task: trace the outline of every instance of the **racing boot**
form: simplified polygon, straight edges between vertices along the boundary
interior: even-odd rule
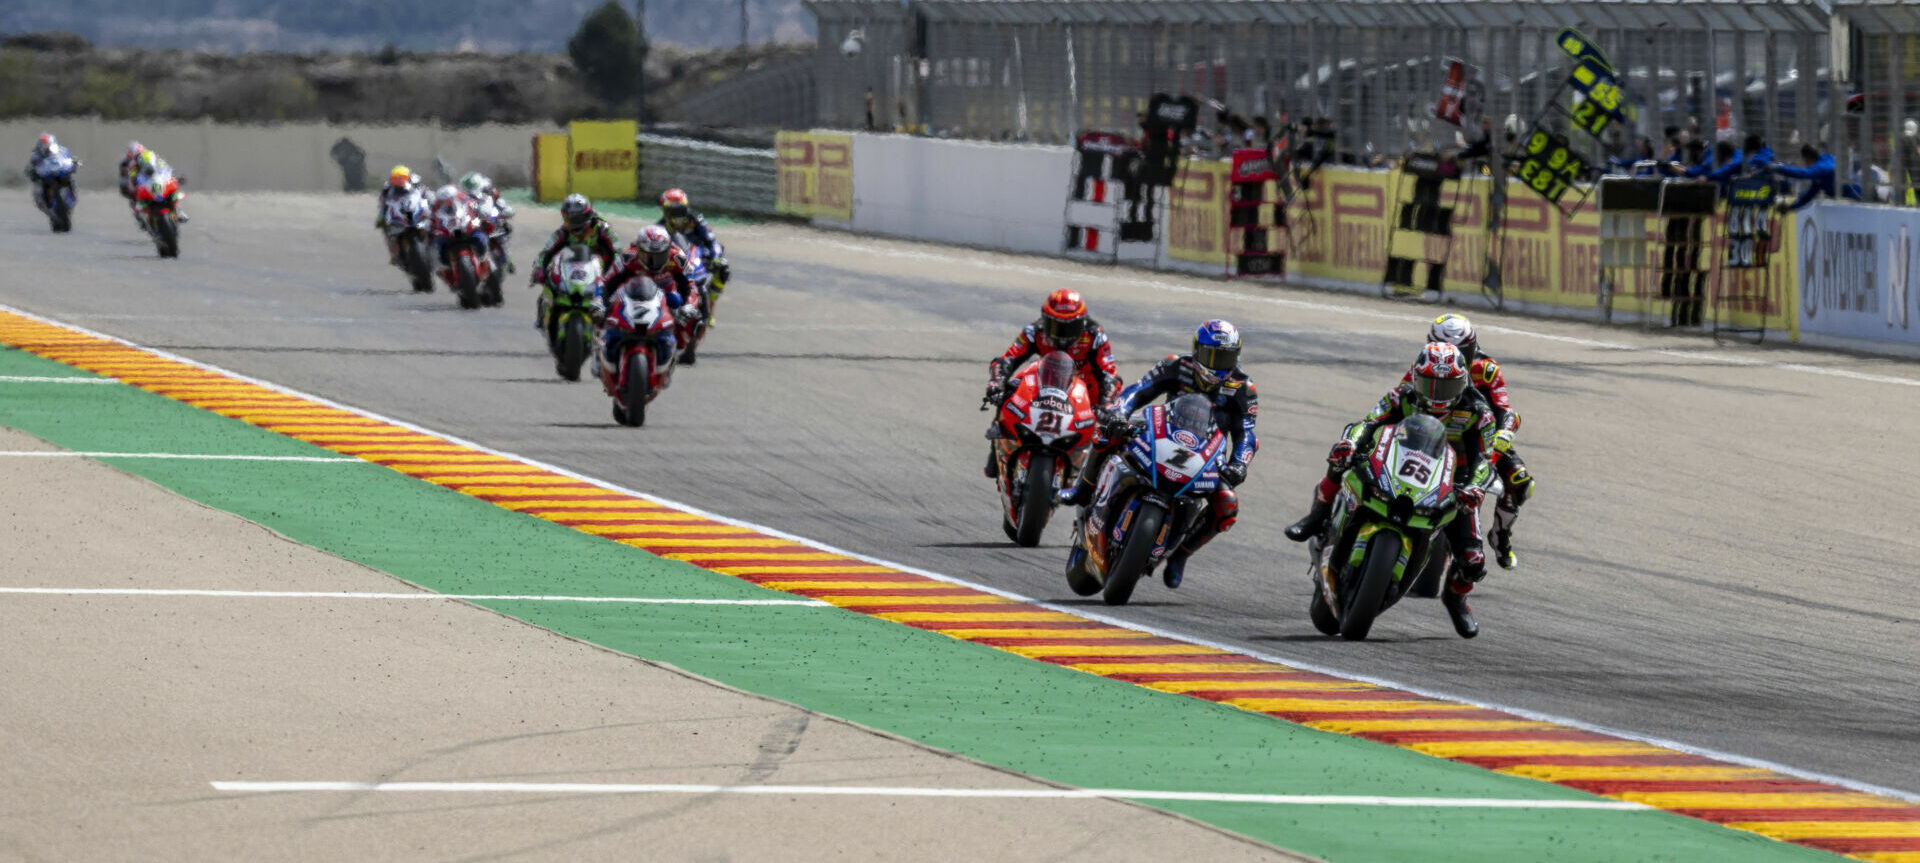
[[[1092,502],[1094,490],[1094,485],[1090,478],[1093,472],[1089,470],[1083,470],[1081,474],[1070,487],[1062,490],[1059,494],[1058,500],[1063,505],[1086,505]]]
[[[1502,569],[1511,570],[1517,566],[1517,557],[1512,548],[1510,530],[1496,528],[1488,534],[1487,539],[1493,550],[1495,560]]]
[[[1297,542],[1305,542],[1321,533],[1328,524],[1332,502],[1323,502],[1316,499],[1307,515],[1300,520],[1285,528],[1284,532],[1288,539]]]
[[[1465,639],[1474,638],[1479,633],[1479,628],[1465,599],[1465,593],[1471,590],[1472,585],[1451,581],[1441,595],[1441,600],[1449,615],[1458,635]]]
[[[1173,589],[1178,588],[1184,579],[1184,568],[1190,557],[1190,552],[1183,550],[1179,550],[1168,556],[1165,562],[1162,574],[1163,581],[1168,588]]]

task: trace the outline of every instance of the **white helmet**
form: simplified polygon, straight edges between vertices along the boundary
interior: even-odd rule
[[[1454,345],[1469,363],[1477,357],[1477,341],[1475,332],[1471,323],[1466,317],[1456,314],[1445,314],[1435,319],[1429,330],[1428,341]]]
[[[448,203],[456,200],[460,197],[460,192],[458,188],[451,184],[443,186],[435,192],[435,198],[436,202],[443,203]]]
[[[664,228],[656,224],[646,226],[634,242],[634,247],[642,263],[650,270],[659,270],[666,265],[672,245],[671,236]]]

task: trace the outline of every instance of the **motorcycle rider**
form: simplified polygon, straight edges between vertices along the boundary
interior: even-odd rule
[[[393,201],[423,190],[423,182],[404,165],[396,165],[390,173],[388,183],[382,188],[377,197],[376,228],[381,230],[385,236],[390,255],[390,263],[399,266],[399,248],[396,237],[386,233],[388,206]]]
[[[549,266],[556,255],[573,245],[584,246],[600,263],[602,273],[610,274],[620,253],[616,239],[608,222],[596,213],[585,195],[569,194],[561,204],[562,223],[536,258],[529,284],[547,285],[550,279]],[[542,326],[543,310],[536,305],[536,330]]]
[[[1469,364],[1469,384],[1484,398],[1495,419],[1496,429],[1490,456],[1504,486],[1504,492],[1496,503],[1493,528],[1487,535],[1499,567],[1510,570],[1517,566],[1517,557],[1512,548],[1511,533],[1519,508],[1532,497],[1535,481],[1513,447],[1521,419],[1512,407],[1501,364],[1480,350],[1474,328],[1468,319],[1458,314],[1445,314],[1434,320],[1428,335],[1428,342],[1443,342],[1455,345]],[[1401,383],[1411,383],[1411,371]]]
[[[1086,306],[1080,294],[1070,289],[1058,289],[1049,295],[1043,306],[1041,316],[1022,330],[1003,354],[990,362],[990,381],[982,404],[997,416],[1000,406],[1011,393],[1007,377],[1033,357],[1042,357],[1054,351],[1065,352],[1075,363],[1076,373],[1086,384],[1097,410],[1107,410],[1123,387],[1108,338],[1101,327],[1088,316]],[[988,478],[996,478],[998,465],[994,449],[991,444],[985,472]],[[997,421],[990,423],[988,434],[991,438],[999,428]]]
[[[153,150],[142,148],[136,159],[132,181],[135,190],[148,184],[155,174],[172,173],[171,166]],[[173,203],[173,210],[176,221],[187,224],[190,220],[182,207],[185,196],[184,191],[176,191]],[[145,225],[144,218],[140,222]]]
[[[513,230],[509,221],[514,215],[514,209],[502,200],[492,181],[478,172],[468,172],[461,179],[459,184],[466,195],[473,200],[493,243],[499,248],[508,272],[515,272],[515,266],[506,252],[506,240]]]
[[[437,190],[434,197],[432,227],[437,257],[442,267],[452,266],[450,242],[457,233],[466,233],[475,242],[475,255],[484,260],[489,254],[488,238],[484,229],[465,232],[472,219],[477,217],[472,202],[455,185],[447,184]]]
[[[71,188],[72,182],[71,177],[56,181],[45,181],[39,176],[40,167],[47,162],[63,159],[72,160],[71,154],[64,146],[60,145],[51,133],[43,133],[39,137],[32,152],[25,172],[30,181],[35,184],[37,191],[35,203],[45,210],[56,191],[55,184],[64,185]],[[73,165],[79,166],[76,160]]]
[[[1092,501],[1095,484],[1106,460],[1131,441],[1133,430],[1126,417],[1162,396],[1170,402],[1186,394],[1200,394],[1211,402],[1216,423],[1229,435],[1232,446],[1231,460],[1219,470],[1220,484],[1209,500],[1207,524],[1167,557],[1162,579],[1169,588],[1177,588],[1182,581],[1187,560],[1216,535],[1231,528],[1238,516],[1238,502],[1233,489],[1245,481],[1250,461],[1258,449],[1255,425],[1258,412],[1257,389],[1238,364],[1242,340],[1236,328],[1224,320],[1210,320],[1198,327],[1190,354],[1169,356],[1154,366],[1145,376],[1119,394],[1115,410],[1103,422],[1086,464],[1073,486],[1060,492],[1060,503],[1086,505]]]
[[[137,174],[139,158],[147,149],[137,141],[130,141],[117,170],[120,192],[131,204],[135,200],[134,181]]]
[[[660,200],[662,216],[658,223],[672,233],[679,234],[700,249],[715,277],[716,285],[715,294],[721,292],[718,286],[727,282],[730,272],[723,249],[702,215],[691,208],[688,193],[674,187],[662,193]]]
[[[1349,427],[1348,433],[1333,446],[1328,457],[1328,470],[1316,489],[1309,515],[1284,529],[1287,538],[1302,543],[1325,531],[1341,478],[1354,458],[1363,458],[1373,447],[1377,429],[1423,411],[1444,423],[1457,456],[1453,485],[1461,513],[1445,529],[1458,566],[1442,593],[1442,600],[1460,637],[1473,638],[1479,630],[1464,597],[1485,576],[1485,559],[1479,536],[1478,509],[1485,491],[1471,480],[1493,448],[1496,425],[1492,411],[1478,389],[1469,385],[1468,363],[1454,344],[1436,341],[1425,346],[1410,369],[1410,381],[1391,389],[1361,422]]]
[[[641,299],[641,282],[651,283],[661,291],[676,320],[682,322],[697,318],[699,313],[691,282],[687,278],[685,253],[674,245],[666,229],[658,225],[647,225],[623,254],[616,269],[602,281],[600,296],[595,299],[595,318],[604,320],[602,342],[605,347],[604,363],[617,364],[621,356],[622,331],[604,312],[613,306],[618,291],[627,290],[632,298]],[[678,342],[678,327],[672,327],[661,334],[656,349],[663,352],[676,352],[685,346]]]

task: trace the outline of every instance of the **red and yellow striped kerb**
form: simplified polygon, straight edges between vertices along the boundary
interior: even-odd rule
[[[1138,632],[849,557],[675,509],[343,409],[335,408],[67,328],[0,311],[0,342],[337,452],[358,457],[498,506],[784,592],[1094,675],[1270,715],[1278,719],[1650,806],[1791,842],[1881,863],[1920,863],[1920,805],[1547,722],[1293,668],[1218,649]]]

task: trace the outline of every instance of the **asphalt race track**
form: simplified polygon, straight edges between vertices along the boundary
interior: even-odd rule
[[[697,366],[681,369],[639,430],[615,426],[597,384],[560,382],[532,323],[533,292],[523,287],[534,244],[558,221],[550,211],[523,212],[505,309],[461,312],[445,289],[415,296],[386,261],[365,198],[193,196],[180,259],[162,262],[113,198],[83,199],[73,234],[55,237],[21,193],[0,200],[0,302],[830,544],[1051,601],[1080,604],[1063,583],[1065,512],[1038,549],[1014,549],[1001,535],[992,483],[981,476],[987,415],[976,411],[987,365],[1054,287],[1078,288],[1112,336],[1127,379],[1185,345],[1198,321],[1224,316],[1246,335],[1245,364],[1262,394],[1261,441],[1236,528],[1197,556],[1178,592],[1145,583],[1121,618],[1286,659],[1920,793],[1920,637],[1913,494],[1920,481],[1907,430],[1920,427],[1920,366],[1787,348],[1715,347],[1707,340],[1482,313],[1468,300],[1485,348],[1502,361],[1524,422],[1519,445],[1541,484],[1519,527],[1520,571],[1494,571],[1473,599],[1484,633],[1472,643],[1455,638],[1437,602],[1398,606],[1363,644],[1325,640],[1307,622],[1306,556],[1280,529],[1303,512],[1330,440],[1399,377],[1436,310],[1342,295],[886,241],[780,225],[722,228],[736,277]]]

